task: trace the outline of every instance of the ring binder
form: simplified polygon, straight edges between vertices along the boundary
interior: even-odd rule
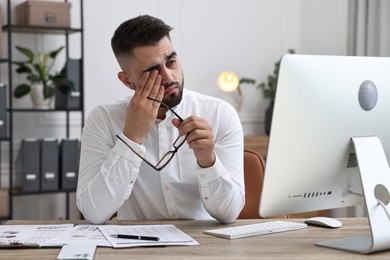
[[[16,187],[20,188],[24,192],[36,192],[40,190],[40,181],[39,183],[40,175],[40,144],[38,139],[22,139],[19,152],[17,157],[16,164]]]
[[[61,190],[75,190],[77,187],[78,174],[79,162],[79,139],[62,139],[60,147],[60,163],[61,185]]]
[[[41,154],[40,158],[41,162],[41,191],[49,191],[58,190],[59,186],[59,180],[58,176],[59,168],[59,152],[58,143],[57,139],[53,138],[46,138],[41,141]]]
[[[6,138],[7,136],[7,125],[6,100],[6,88],[4,83],[0,83],[0,138]]]

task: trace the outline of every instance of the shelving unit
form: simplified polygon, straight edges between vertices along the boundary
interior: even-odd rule
[[[65,114],[66,139],[70,137],[70,113],[81,113],[81,128],[84,124],[84,106],[83,101],[84,97],[83,88],[84,41],[83,36],[83,0],[79,0],[80,22],[80,27],[76,28],[36,26],[14,25],[12,19],[13,13],[11,0],[7,0],[7,23],[2,27],[3,35],[7,37],[7,58],[0,59],[0,63],[7,65],[7,70],[8,76],[7,89],[6,89],[8,101],[7,110],[8,122],[8,137],[0,139],[0,144],[7,141],[9,145],[8,154],[9,181],[8,200],[8,216],[0,216],[0,219],[13,219],[13,214],[14,204],[13,199],[18,196],[33,195],[41,196],[45,194],[62,193],[66,194],[66,219],[69,219],[69,214],[70,194],[75,190],[64,190],[48,191],[27,192],[19,191],[14,188],[15,172],[14,143],[15,145],[14,126],[14,118],[16,114],[25,113],[29,114],[44,113],[60,113]],[[80,105],[79,109],[30,109],[14,107],[12,94],[14,83],[13,51],[14,47],[13,34],[28,34],[39,35],[43,34],[64,35],[64,41],[66,60],[70,60],[69,53],[69,36],[77,33],[80,38],[80,90]],[[6,69],[1,66],[0,73],[0,81],[2,81],[2,73]],[[0,166],[0,177],[4,175],[2,174]],[[25,46],[29,43],[23,43]],[[1,158],[1,149],[0,151],[0,160]],[[73,12],[76,10],[71,9]],[[66,0],[63,2],[69,2]]]

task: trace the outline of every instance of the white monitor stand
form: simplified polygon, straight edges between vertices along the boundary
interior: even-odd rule
[[[365,254],[379,251],[390,250],[390,208],[389,204],[390,198],[389,192],[390,186],[390,169],[381,142],[378,137],[353,137],[352,141],[354,145],[358,163],[364,196],[371,236],[351,237],[318,242],[315,245],[336,249],[348,251],[356,253]]]

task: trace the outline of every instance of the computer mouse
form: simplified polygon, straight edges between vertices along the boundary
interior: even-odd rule
[[[342,223],[338,220],[334,218],[326,217],[314,217],[304,220],[305,223],[309,225],[331,228],[338,228],[342,226]]]

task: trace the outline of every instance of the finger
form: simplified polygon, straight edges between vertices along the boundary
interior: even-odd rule
[[[195,130],[206,130],[210,128],[208,122],[205,120],[196,116],[190,116],[183,121],[178,128],[179,131],[181,135],[187,134]]]
[[[157,100],[162,101],[164,94],[165,90],[164,85],[163,87],[160,83],[159,91],[156,97],[154,98]],[[160,103],[158,102],[154,102],[159,104],[158,105],[160,108]]]
[[[158,75],[155,81],[150,93],[148,97],[150,97],[158,100],[160,101],[162,100],[158,99],[159,93],[161,92],[161,88],[163,88],[163,86],[161,84],[162,80],[162,76],[160,75]]]
[[[150,74],[150,75],[145,84],[143,88],[142,94],[140,95],[147,97],[151,94],[152,91],[156,84],[156,80],[159,75],[157,70],[153,70]],[[160,83],[159,86],[161,84],[161,80],[160,79]]]
[[[137,86],[134,86],[135,90],[134,96],[140,96],[142,93],[145,85],[150,75],[150,72],[146,72],[144,73],[143,73]]]
[[[197,149],[212,150],[214,146],[214,138],[212,134],[206,131],[201,131],[203,132],[191,132],[187,137],[187,142],[189,146],[189,148],[193,149]]]
[[[181,121],[179,119],[175,118],[173,120],[172,118],[172,123],[177,129],[181,123]]]
[[[199,140],[208,139],[210,137],[209,133],[205,130],[204,130],[197,129],[192,131],[187,134],[187,142],[190,143]]]
[[[210,140],[206,139],[202,139],[188,140],[188,137],[187,139],[188,147],[191,149],[208,149],[210,147],[209,142],[210,144]]]
[[[158,110],[161,106],[161,103],[160,102],[161,102],[163,97],[164,91],[164,87],[160,85],[160,89],[157,95],[158,96],[152,97],[146,97],[151,101],[155,108],[156,107]],[[157,102],[157,101],[161,101],[159,102]]]

